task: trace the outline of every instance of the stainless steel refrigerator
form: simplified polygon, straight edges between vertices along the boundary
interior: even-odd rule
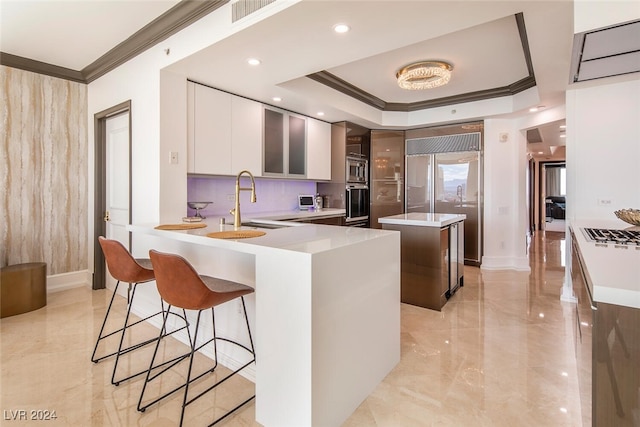
[[[404,131],[380,130],[371,130],[370,192],[370,228],[381,228],[377,218],[404,213],[404,169],[405,165],[404,154],[405,142]]]
[[[445,135],[430,137],[411,138],[406,140],[406,182],[405,206],[406,212],[452,213],[466,215],[464,226],[464,253],[465,263],[472,265],[480,265],[482,252],[482,177],[481,134],[477,132],[454,135]]]

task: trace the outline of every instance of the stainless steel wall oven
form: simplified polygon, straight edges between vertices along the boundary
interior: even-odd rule
[[[368,226],[369,214],[369,189],[368,185],[362,184],[346,184],[346,197],[345,201],[346,211],[346,226]]]

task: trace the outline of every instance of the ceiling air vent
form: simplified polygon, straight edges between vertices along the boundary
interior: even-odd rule
[[[463,134],[439,136],[410,139],[406,139],[406,154],[410,155],[433,154],[438,153],[455,152],[480,151],[481,134],[478,132],[476,133],[467,133]]]
[[[640,72],[640,20],[630,22],[573,35],[574,36],[570,79],[572,83],[631,73]]]
[[[527,130],[526,135],[527,143],[536,143],[543,142],[540,132],[538,128],[534,128],[534,129]]]
[[[233,4],[232,5],[232,22],[235,22],[249,15],[275,1],[276,0],[240,0]]]

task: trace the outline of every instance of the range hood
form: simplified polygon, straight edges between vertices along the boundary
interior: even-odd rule
[[[640,72],[640,20],[619,24],[574,35],[570,80],[571,83],[602,78],[619,75]]]

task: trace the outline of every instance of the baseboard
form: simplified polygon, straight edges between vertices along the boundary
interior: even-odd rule
[[[47,293],[52,293],[85,286],[91,286],[91,275],[87,269],[79,271],[47,276]]]
[[[483,256],[482,259],[481,270],[512,270],[524,272],[529,272],[531,271],[528,257],[512,257],[508,256],[502,257],[497,257]]]
[[[562,288],[562,293],[560,299],[562,301],[573,303],[577,303],[577,298],[574,296],[572,288],[569,286],[564,285]]]

